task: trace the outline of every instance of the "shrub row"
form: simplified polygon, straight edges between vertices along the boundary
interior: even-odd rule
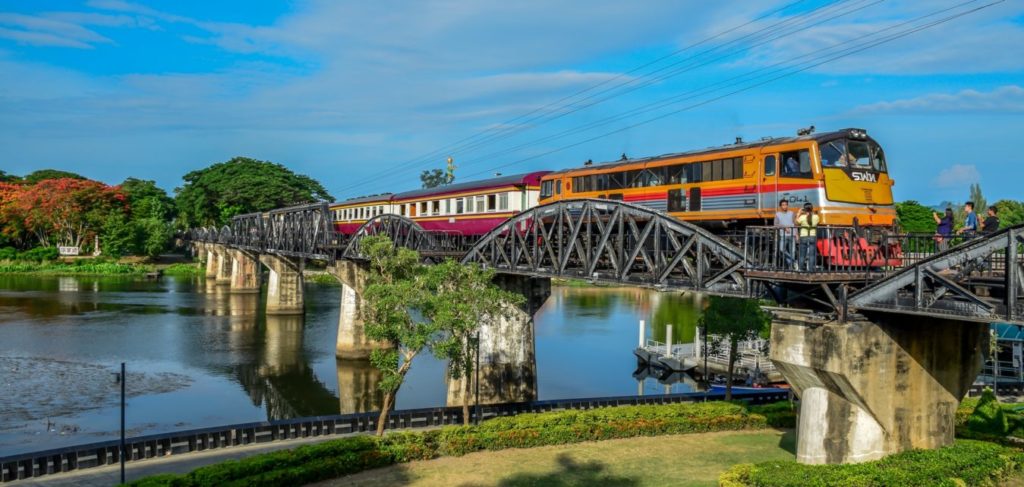
[[[463,455],[475,451],[530,447],[629,437],[764,428],[770,424],[765,415],[753,413],[741,404],[718,402],[648,406],[626,406],[579,411],[564,411],[526,414],[492,419],[477,426],[451,427],[420,432],[391,433],[383,438],[356,436],[204,467],[185,475],[163,475],[145,478],[132,484],[138,486],[242,486],[298,485],[337,477],[376,467],[449,455]],[[790,406],[786,403],[782,406],[770,406],[761,408],[781,422]]]
[[[761,487],[898,486],[943,486],[992,485],[1021,469],[1024,464],[1024,452],[991,443],[969,440],[958,440],[953,445],[935,450],[913,450],[892,455],[877,461],[842,465],[805,465],[790,461],[774,461],[755,464],[739,464],[724,473],[719,477],[719,485],[725,487]]]
[[[107,262],[92,262],[83,260],[70,263],[48,262],[38,263],[20,262],[0,264],[0,273],[30,273],[53,274],[140,274],[149,271],[146,267],[136,265]]]
[[[29,261],[36,262],[54,260],[59,256],[57,247],[38,247],[23,251],[19,251],[12,247],[0,248],[0,261]]]

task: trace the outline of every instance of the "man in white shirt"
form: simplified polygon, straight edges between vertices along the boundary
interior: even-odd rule
[[[777,261],[782,264],[788,269],[792,269],[794,265],[795,245],[795,224],[794,215],[789,209],[789,202],[783,199],[779,202],[779,206],[774,218],[774,226],[779,228],[778,249],[779,257]]]

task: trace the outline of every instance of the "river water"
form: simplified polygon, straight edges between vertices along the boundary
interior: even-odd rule
[[[117,438],[119,423],[119,387],[114,374],[122,361],[128,364],[128,436],[272,419],[374,410],[380,398],[375,388],[377,375],[368,363],[335,359],[340,288],[307,283],[305,317],[275,317],[262,314],[259,295],[232,294],[203,280],[169,277],[153,280],[128,277],[72,277],[0,275],[0,456]],[[636,360],[631,352],[638,342],[638,320],[647,320],[649,337],[663,342],[666,324],[673,324],[673,342],[692,341],[699,311],[693,297],[633,288],[554,287],[550,298],[535,316],[538,399],[553,399],[692,391],[692,380],[663,384],[651,378],[635,378]],[[398,409],[443,406],[446,398],[445,364],[426,353],[416,360],[396,402]]]

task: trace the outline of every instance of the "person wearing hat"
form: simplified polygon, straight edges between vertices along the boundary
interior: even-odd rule
[[[816,246],[817,236],[817,229],[820,218],[810,202],[806,202],[799,212],[796,219],[796,223],[799,230],[799,249],[798,266],[801,271],[811,272],[816,269],[817,250]]]

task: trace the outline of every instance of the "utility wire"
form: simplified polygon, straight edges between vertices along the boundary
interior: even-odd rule
[[[690,56],[684,59],[631,79],[589,96],[558,107],[554,110],[571,110],[554,116],[559,118],[612,98],[612,96],[582,107],[574,105],[623,86],[640,82],[655,74],[684,62],[749,38],[757,39],[758,34],[763,37],[765,31],[773,32],[801,20],[803,16],[818,15],[848,0],[834,0],[804,14],[786,19],[744,35],[738,38],[715,47],[710,48]],[[693,48],[757,22],[800,3],[805,0],[799,0],[769,12],[751,20],[704,39],[637,67],[526,113],[506,122],[501,125],[510,125],[532,115],[596,89]],[[490,142],[503,136],[512,135],[504,132],[536,127],[546,121],[530,126],[525,125],[547,115],[543,114],[526,119],[518,126],[485,130],[449,145],[434,153],[431,157],[448,154],[478,146],[483,142]],[[415,163],[422,161],[421,156],[393,166],[387,170],[391,173],[398,172]],[[343,191],[363,186],[367,181],[385,176],[390,174],[379,174],[374,177],[343,188]],[[786,30],[782,37],[794,34],[800,30]],[[503,133],[486,135],[496,130]],[[667,78],[661,77],[654,82],[659,82]],[[479,140],[480,135],[485,135],[484,141]],[[683,72],[677,70],[673,76]],[[709,64],[706,62],[695,67]],[[692,67],[682,71],[689,71]],[[876,0],[877,3],[885,0]],[[735,54],[743,50],[731,53]]]
[[[954,14],[926,24],[899,32],[882,39],[848,49],[842,54],[836,55],[793,71],[770,78],[755,84],[732,91],[685,107],[590,138],[528,157],[497,166],[484,171],[472,174],[468,177],[488,173],[495,170],[530,161],[574,147],[598,140],[602,138],[666,118],[725,98],[797,74],[851,55],[916,33],[982,10],[1003,2],[1006,0],[997,0],[968,10]],[[973,3],[978,0],[973,0],[963,3],[957,6]],[[933,14],[916,18],[915,20],[920,20]]]
[[[649,112],[701,96],[718,90],[722,88],[739,85],[746,82],[755,75],[773,74],[794,67],[785,65],[803,58],[811,57],[812,62],[815,57],[819,57],[824,53],[844,46],[844,44],[834,45],[781,61],[689,91],[649,103],[622,113],[604,118],[579,127],[573,128],[498,151],[477,157],[484,160],[501,157],[528,147],[549,142],[604,126],[636,115]],[[844,43],[859,41],[876,35],[891,30],[951,11],[972,3],[976,3],[981,0],[970,0],[965,2],[878,30],[844,41]],[[782,69],[772,69],[784,65]]]

